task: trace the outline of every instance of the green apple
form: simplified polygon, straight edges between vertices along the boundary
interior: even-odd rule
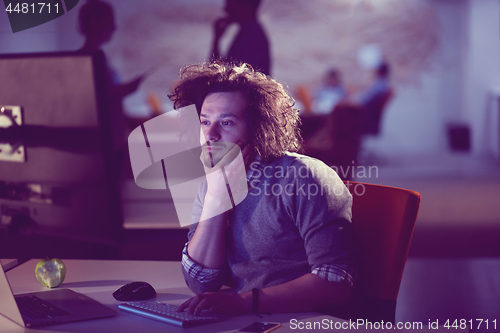
[[[40,260],[37,264],[35,270],[36,277],[39,282],[44,286],[51,288],[56,287],[62,284],[64,280],[66,273],[66,267],[62,260],[54,258],[55,259]]]

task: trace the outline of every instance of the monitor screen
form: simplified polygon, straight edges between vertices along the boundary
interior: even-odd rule
[[[0,227],[4,230],[3,234],[12,236],[33,235],[53,237],[84,242],[111,244],[117,241],[122,227],[121,209],[118,184],[117,157],[119,153],[114,138],[113,123],[120,123],[117,114],[108,98],[108,75],[103,52],[89,54],[69,53],[0,55]]]

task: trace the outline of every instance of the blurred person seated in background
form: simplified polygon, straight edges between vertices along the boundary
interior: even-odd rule
[[[182,254],[182,268],[188,287],[198,295],[185,302],[180,308],[196,314],[205,309],[235,315],[253,312],[300,312],[343,308],[350,300],[358,265],[356,248],[351,221],[352,196],[335,172],[319,160],[295,153],[300,147],[299,117],[293,101],[282,85],[245,64],[235,65],[217,61],[204,65],[190,65],[181,70],[180,79],[170,96],[176,109],[195,103],[201,121],[202,160],[206,168],[213,170],[199,188],[192,215],[192,223],[188,235],[188,240]],[[228,194],[226,183],[231,184],[237,169],[243,167],[244,181],[249,193],[228,211],[219,214],[224,199]],[[244,165],[225,161],[235,148],[241,149]],[[223,284],[232,287],[235,292],[219,291]],[[226,181],[218,173],[225,172]]]
[[[377,135],[379,131],[382,112],[392,95],[392,90],[389,79],[389,66],[385,62],[376,67],[372,72],[373,81],[365,90],[341,100],[334,108],[332,113],[320,121],[304,117],[304,128],[309,134],[306,138],[304,145],[305,153],[321,160],[336,169],[340,177],[344,180],[353,180],[352,169],[357,166],[359,154],[362,150],[362,143],[364,135]],[[315,124],[314,131],[310,129]]]
[[[269,43],[265,32],[261,25],[257,19],[257,13],[261,0],[226,0],[224,9],[227,15],[214,21],[214,35],[210,57],[212,59],[216,59],[223,58],[228,60],[250,64],[253,68],[269,76],[271,64]],[[239,31],[231,45],[227,55],[222,56],[220,52],[220,40],[227,28],[231,23],[237,23],[240,27]]]
[[[346,92],[342,83],[341,76],[340,72],[336,69],[332,67],[326,74],[324,78],[323,83],[316,91],[314,95],[314,101],[312,107],[312,112],[315,114],[320,114],[322,115],[331,113],[335,107],[340,101],[346,97]]]
[[[300,114],[302,122],[300,127],[303,137],[307,142],[311,136],[315,136],[320,129],[324,127],[327,120],[325,116],[331,113],[337,104],[343,100],[346,96],[346,91],[341,81],[341,74],[337,69],[331,68],[324,76],[322,83],[315,92],[313,98],[308,88],[302,85],[297,87],[296,94],[297,99],[300,104]]]
[[[389,78],[390,74],[390,67],[386,62],[382,62],[373,71],[372,77],[373,77],[372,83],[363,91],[354,95],[350,100],[355,104],[358,105],[363,109],[365,121],[365,134],[372,134],[376,135],[379,134],[380,122],[382,113],[389,100],[392,96],[392,90]]]

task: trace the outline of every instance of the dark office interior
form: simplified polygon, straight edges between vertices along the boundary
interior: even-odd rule
[[[306,151],[335,167],[340,176],[347,180],[409,189],[421,193],[421,202],[401,286],[396,317],[402,320],[496,318],[500,302],[500,129],[500,2],[496,0],[431,0],[401,1],[391,0],[279,1],[263,0],[259,16],[269,38],[271,57],[271,75],[289,89],[301,111]],[[102,46],[93,66],[85,62],[71,62],[72,53],[90,55],[93,50],[80,50],[85,40],[77,25],[79,9],[87,1],[82,1],[71,11],[51,22],[13,34],[7,20],[0,20],[0,76],[7,72],[12,75],[36,65],[11,65],[14,59],[32,60],[27,54],[57,53],[58,57],[49,73],[26,73],[25,79],[33,87],[49,86],[47,91],[25,91],[28,104],[22,105],[26,132],[6,132],[0,138],[0,148],[5,149],[5,142],[22,142],[24,158],[20,161],[0,160],[0,253],[0,258],[16,258],[21,262],[36,258],[180,261],[188,230],[180,226],[170,191],[139,188],[135,183],[127,147],[116,146],[113,112],[102,115],[107,106],[99,92],[106,80],[102,73],[109,65],[122,82],[130,82],[142,75],[139,87],[122,98],[119,110],[125,137],[143,123],[174,108],[167,96],[183,65],[207,61],[212,35],[212,21],[220,15],[224,0],[106,0],[114,8],[115,26],[113,37]],[[362,91],[369,81],[376,59],[389,63],[391,92],[381,105],[377,130],[367,134],[349,128],[352,119],[343,118],[348,129],[338,145],[324,146],[324,140],[335,127],[327,115],[316,111],[315,93],[324,85],[326,74],[332,67],[338,71],[347,95]],[[434,299],[426,309],[415,310],[409,291],[422,279],[431,279],[420,268],[452,271],[457,280],[436,282],[431,289],[421,290],[421,298]],[[0,107],[12,105],[11,101],[1,100],[7,90],[20,97],[27,86],[12,86],[7,75],[0,84]],[[60,96],[49,87],[55,87],[67,97],[65,103],[51,104],[49,95]],[[236,32],[235,28],[230,28],[220,46],[225,51]],[[80,67],[78,75],[66,77],[70,63]],[[447,296],[438,297],[441,285],[447,285]],[[35,113],[25,106],[44,106]]]

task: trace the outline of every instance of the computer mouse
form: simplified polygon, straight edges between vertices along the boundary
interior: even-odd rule
[[[146,300],[152,298],[157,294],[153,287],[149,284],[145,282],[139,282],[132,282],[125,285],[120,288],[113,293],[114,298],[119,301],[129,301]]]

